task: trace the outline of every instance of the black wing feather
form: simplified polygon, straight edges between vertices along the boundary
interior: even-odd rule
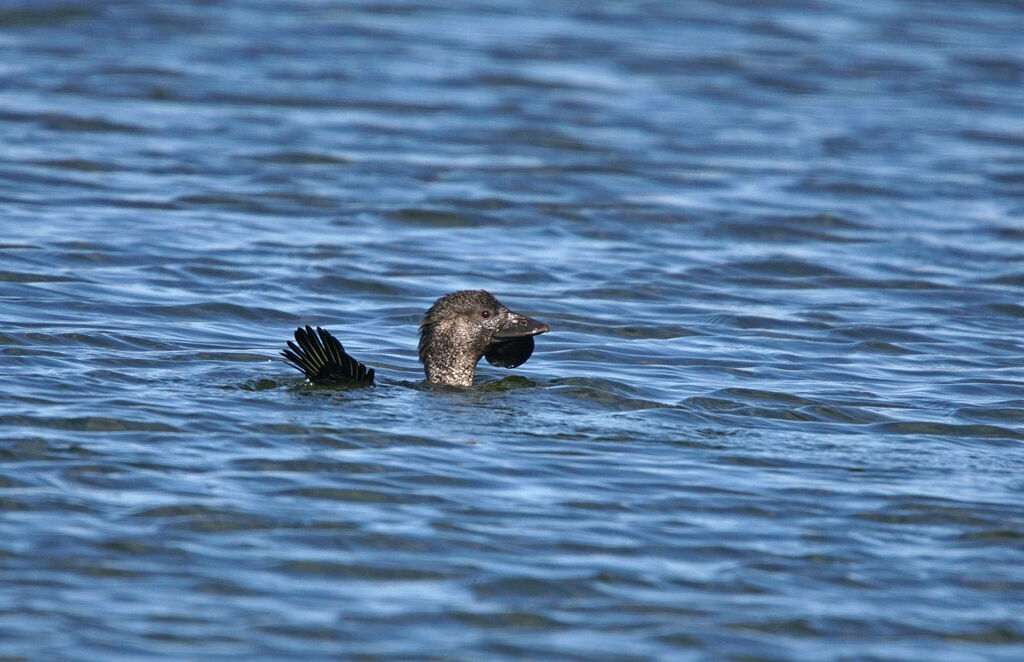
[[[288,348],[280,353],[288,363],[303,373],[312,382],[353,382],[363,384],[372,384],[374,379],[374,369],[368,368],[346,353],[342,344],[326,330],[319,327],[314,330],[309,325],[295,329],[295,342],[287,341]]]

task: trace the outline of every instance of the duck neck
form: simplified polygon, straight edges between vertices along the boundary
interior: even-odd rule
[[[420,358],[423,364],[427,381],[431,383],[459,386],[472,386],[476,366],[481,354],[475,351],[473,339],[460,332],[460,328],[442,324],[441,328],[430,328],[421,339]]]
[[[444,361],[438,362],[429,360],[423,365],[427,382],[431,383],[458,386],[472,386],[475,373],[475,361],[461,361],[449,363]]]

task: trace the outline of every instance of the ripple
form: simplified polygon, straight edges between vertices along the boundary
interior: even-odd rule
[[[67,3],[44,7],[15,7],[0,9],[0,28],[7,29],[22,29],[28,27],[38,27],[59,26],[66,23],[97,15],[97,10],[80,6],[78,3]]]
[[[841,273],[824,266],[805,261],[780,258],[735,263],[730,266],[747,273],[775,278],[783,277],[788,278],[818,278],[828,276],[837,276]]]
[[[8,271],[0,271],[0,282],[34,283],[57,282],[79,282],[78,279],[67,276],[39,273],[12,272]]]
[[[297,560],[284,564],[280,569],[285,572],[352,578],[376,581],[434,581],[447,578],[441,573],[398,567],[392,568],[366,564],[348,564],[333,562],[306,560]]]
[[[1019,441],[1024,439],[1024,433],[1017,431],[992,425],[978,424],[962,425],[923,421],[907,421],[901,422],[882,423],[876,428],[885,434],[906,435],[932,435],[955,439],[969,438],[980,439],[1001,439]]]
[[[552,385],[556,387],[560,397],[581,401],[589,406],[593,406],[612,411],[630,411],[654,408],[660,408],[666,406],[662,403],[638,397],[637,391],[629,386],[609,380],[589,378],[567,378],[552,380]]]
[[[160,318],[232,319],[250,321],[275,322],[292,322],[294,318],[289,314],[269,308],[246,306],[224,302],[210,303],[205,302],[182,305],[157,305],[144,307],[143,311]]]
[[[411,500],[402,496],[373,490],[331,488],[297,488],[279,492],[283,496],[300,497],[357,503],[402,503]],[[419,496],[414,501],[422,501],[425,497]]]
[[[479,214],[469,215],[451,211],[416,208],[407,208],[395,211],[392,215],[393,219],[400,223],[417,226],[444,228],[471,227],[476,227],[490,223]]]
[[[125,432],[134,431],[157,432],[180,432],[178,428],[165,424],[147,421],[130,420],[99,416],[62,418],[56,417],[45,417],[22,415],[1,415],[0,424],[33,428],[48,428],[68,430],[99,432]]]
[[[33,161],[34,164],[60,169],[70,170],[80,172],[112,172],[117,170],[109,164],[82,159],[52,159],[50,160],[43,160]]]
[[[973,420],[1000,422],[1011,425],[1019,425],[1024,424],[1024,408],[1020,407],[965,407],[959,409],[955,412],[956,416]]]
[[[351,163],[351,160],[343,157],[329,154],[313,152],[273,152],[249,157],[257,161],[287,165],[346,165]]]

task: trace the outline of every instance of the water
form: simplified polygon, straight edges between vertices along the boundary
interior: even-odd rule
[[[0,660],[296,659],[435,660],[1024,660],[1024,301],[1024,6],[1017,2],[632,2],[106,2],[5,2],[0,15]],[[482,366],[473,390],[424,388],[415,354],[418,317],[443,292],[478,286],[551,326],[528,363],[513,372]],[[372,390],[310,388],[275,355],[298,323],[324,324],[382,378]]]

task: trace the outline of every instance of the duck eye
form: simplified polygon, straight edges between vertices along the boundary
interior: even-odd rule
[[[489,318],[491,314],[489,310],[484,310],[480,313],[482,318]]]

